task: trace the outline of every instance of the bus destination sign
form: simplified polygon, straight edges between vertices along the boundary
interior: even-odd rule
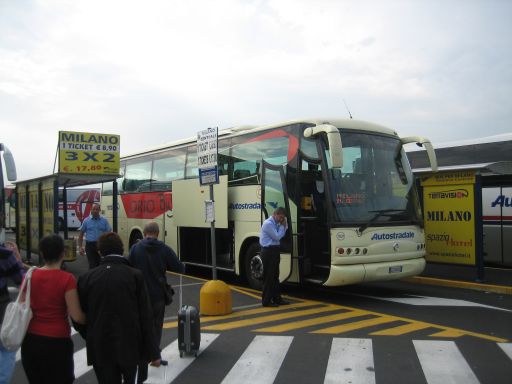
[[[197,133],[197,153],[200,183],[201,185],[214,184],[218,183],[217,155],[218,153],[218,127],[213,128],[208,128]]]

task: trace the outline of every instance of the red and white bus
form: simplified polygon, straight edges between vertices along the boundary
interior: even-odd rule
[[[100,196],[101,188],[74,188],[72,189],[67,189],[67,225],[68,229],[76,229],[80,227],[84,219],[90,215],[92,204],[100,202]],[[64,215],[63,190],[59,189],[59,228],[62,229],[64,224]]]
[[[294,121],[262,127],[243,126],[218,131],[218,154],[219,184],[214,186],[216,263],[217,268],[243,275],[253,287],[261,287],[262,265],[258,240],[261,223],[278,206],[286,207],[289,229],[282,242],[280,280],[298,283],[307,282],[335,286],[369,281],[398,279],[420,273],[425,265],[425,243],[422,217],[413,174],[403,147],[410,142],[425,146],[430,156],[432,167],[436,168],[435,154],[429,141],[419,137],[400,138],[394,130],[375,124],[354,120],[311,119]],[[161,226],[161,239],[174,248],[184,263],[211,268],[210,222],[205,222],[205,200],[209,200],[208,186],[199,186],[196,138],[190,138],[121,158],[122,178],[118,180],[118,231],[124,241],[126,252],[142,235],[142,228],[147,220],[156,220]],[[112,214],[112,183],[104,184],[101,201],[107,217]]]
[[[75,188],[71,189],[67,189],[67,223],[68,229],[78,229],[85,218],[89,216],[93,203],[100,202],[100,188]],[[15,188],[9,186],[5,188],[5,217],[6,229],[16,230],[16,219],[15,202],[16,204]],[[64,214],[63,191],[61,188],[59,191],[59,209],[58,211],[59,229],[63,231],[64,225]]]

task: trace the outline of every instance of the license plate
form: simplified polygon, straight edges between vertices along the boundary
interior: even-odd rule
[[[389,271],[390,275],[392,273],[398,273],[402,272],[402,266],[391,266],[393,267],[389,267]]]

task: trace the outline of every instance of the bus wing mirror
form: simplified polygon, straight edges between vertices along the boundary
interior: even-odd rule
[[[321,133],[325,133],[326,135],[329,147],[329,154],[331,166],[333,168],[342,168],[343,166],[342,144],[341,137],[340,133],[338,129],[332,125],[326,124],[322,124],[314,127],[309,127],[304,130],[304,137],[307,138],[313,137]]]
[[[10,151],[4,144],[0,144],[0,151],[3,151],[3,157],[4,159],[7,176],[7,180],[10,181],[16,181],[17,177],[15,164],[14,159],[11,152]]]
[[[437,172],[438,170],[437,158],[432,144],[430,140],[422,137],[414,136],[409,137],[400,138],[403,145],[410,143],[416,143],[419,147],[424,147],[427,152],[432,172]]]

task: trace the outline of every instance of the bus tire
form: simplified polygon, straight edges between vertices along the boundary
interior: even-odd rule
[[[131,247],[139,241],[143,239],[143,235],[142,234],[139,230],[136,230],[131,233],[129,241],[129,247],[131,250]]]
[[[258,290],[262,290],[263,286],[263,263],[260,254],[260,245],[257,243],[253,243],[248,247],[244,258],[245,276],[248,283],[251,288]]]

